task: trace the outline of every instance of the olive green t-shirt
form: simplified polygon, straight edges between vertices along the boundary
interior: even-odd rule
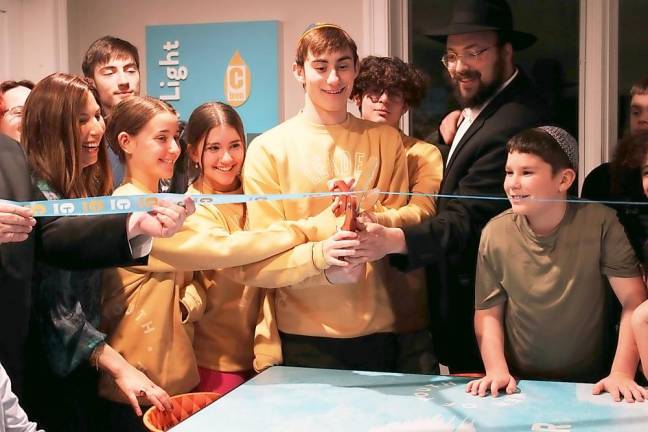
[[[634,277],[640,274],[637,260],[614,210],[595,204],[568,204],[565,216],[553,232],[545,236],[536,235],[529,226],[527,219],[508,210],[493,218],[483,230],[479,248],[475,294],[475,308],[483,310],[506,302],[504,317],[506,359],[511,372],[526,378],[540,378],[560,380],[587,381],[606,375],[609,365],[604,354],[605,326],[604,320],[606,277]]]

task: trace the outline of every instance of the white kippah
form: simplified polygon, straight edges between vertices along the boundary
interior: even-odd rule
[[[537,128],[549,134],[558,144],[567,156],[574,170],[578,170],[578,144],[574,137],[569,134],[568,132],[561,128],[553,126],[544,126]]]

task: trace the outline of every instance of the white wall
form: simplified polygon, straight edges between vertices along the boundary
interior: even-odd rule
[[[22,18],[22,4],[17,0],[0,0],[0,41],[0,81],[11,79],[22,79],[23,75],[22,60],[22,30],[21,26]]]
[[[355,40],[361,52],[365,53],[365,44],[363,40],[363,2],[359,0],[328,0],[324,1],[302,0],[240,0],[236,1],[216,0],[68,0],[69,70],[74,73],[81,73],[82,57],[90,43],[100,37],[108,34],[125,39],[137,46],[140,52],[142,72],[142,89],[146,88],[145,25],[205,23],[235,21],[280,20],[279,47],[280,59],[281,93],[283,99],[280,103],[282,119],[294,115],[303,106],[303,89],[293,78],[291,70],[297,40],[307,25],[314,22],[333,22],[345,28]]]
[[[0,80],[11,79],[17,80],[26,79],[37,81],[45,76],[57,71],[67,71],[68,65],[67,51],[66,14],[66,0],[0,0],[0,8],[3,12],[0,18],[0,75]]]

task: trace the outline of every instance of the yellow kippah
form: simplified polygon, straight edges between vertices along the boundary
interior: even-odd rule
[[[298,45],[304,37],[309,33],[314,30],[322,28],[332,28],[337,29],[343,32],[350,38],[350,37],[346,31],[339,26],[335,24],[329,23],[310,23],[306,28],[298,40]]]

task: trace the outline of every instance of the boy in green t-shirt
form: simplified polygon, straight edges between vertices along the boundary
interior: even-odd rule
[[[593,395],[608,390],[616,401],[643,401],[648,395],[634,380],[638,358],[630,321],[633,310],[647,298],[636,257],[613,210],[597,204],[578,204],[566,202],[567,193],[576,177],[578,148],[575,139],[560,128],[546,126],[526,130],[513,137],[507,145],[508,155],[504,188],[512,207],[491,220],[482,232],[478,256],[475,295],[475,329],[486,371],[486,377],[469,382],[466,391],[483,397],[489,390],[495,397],[501,388],[510,394],[517,388],[514,375],[526,378],[594,382]],[[617,348],[611,370],[608,374],[610,356],[606,356],[605,305],[606,277],[623,307]]]

